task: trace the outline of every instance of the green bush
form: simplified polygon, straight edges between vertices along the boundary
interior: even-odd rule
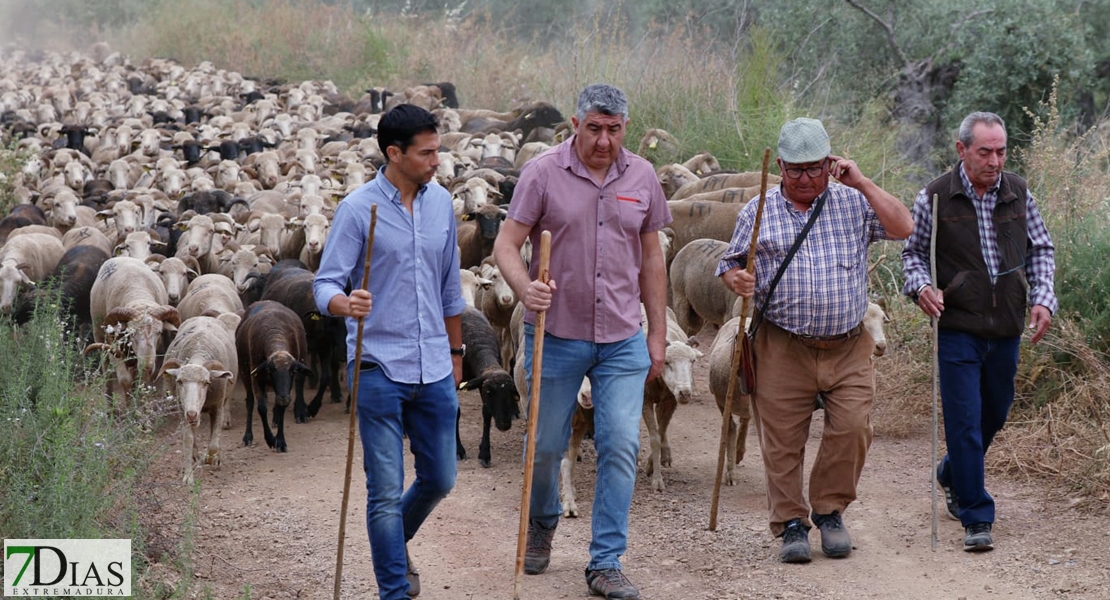
[[[161,443],[148,433],[158,418],[150,404],[139,403],[127,409],[114,405],[105,397],[103,377],[85,364],[76,335],[66,333],[58,313],[57,296],[39,304],[30,323],[16,329],[7,321],[0,321],[0,339],[5,348],[19,348],[19,352],[0,352],[0,477],[4,490],[0,497],[0,530],[8,538],[132,538],[133,573],[141,573],[145,561],[138,488],[141,477],[158,453],[153,450]]]

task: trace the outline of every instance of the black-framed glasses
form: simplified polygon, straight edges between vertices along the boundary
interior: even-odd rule
[[[809,178],[814,179],[821,176],[825,170],[825,164],[823,163],[819,165],[808,167],[786,167],[782,170],[785,176],[791,179],[799,179],[804,172]]]

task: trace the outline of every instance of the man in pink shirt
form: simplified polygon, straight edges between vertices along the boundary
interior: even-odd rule
[[[604,84],[591,84],[581,92],[572,122],[575,135],[525,165],[495,245],[494,255],[501,272],[526,307],[524,371],[531,374],[535,311],[546,311],[543,364],[525,573],[541,574],[549,565],[553,536],[562,512],[558,496],[558,472],[568,442],[578,391],[584,376],[591,380],[595,412],[595,442],[598,456],[589,563],[584,574],[591,594],[616,599],[639,598],[638,590],[623,574],[619,558],[627,548],[628,517],[635,480],[644,382],[660,375],[664,364],[666,288],[664,263],[657,231],[672,221],[665,197],[650,162],[621,147],[628,122],[628,100],[620,89]],[[520,248],[527,237],[536,249],[541,231],[551,231],[550,282],[538,281],[538,251],[529,267],[520,258]],[[646,307],[650,336],[646,340],[641,328],[640,302]]]

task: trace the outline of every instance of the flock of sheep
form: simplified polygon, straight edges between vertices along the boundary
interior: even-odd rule
[[[402,101],[432,109],[441,123],[440,183],[452,192],[459,223],[460,266],[468,308],[463,316],[465,389],[480,390],[484,428],[478,460],[490,465],[490,426],[508,430],[527,391],[520,359],[522,308],[489,255],[522,165],[567,135],[569,126],[554,105],[537,101],[505,113],[460,107],[451,83],[418,85],[395,94],[376,87],[357,100],[340,93],[328,80],[287,83],[252,79],[205,62],[190,68],[163,58],[137,63],[99,43],[85,54],[0,50],[0,124],[4,142],[25,160],[6,182],[19,202],[0,222],[0,315],[24,323],[47,289],[60,294],[73,330],[89,339],[85,353],[103,353],[110,367],[108,392],[126,400],[138,385],[163,387],[179,398],[184,424],[183,480],[189,482],[201,464],[220,465],[220,431],[231,426],[227,402],[239,380],[246,390],[247,418],[242,442],[253,444],[252,415],[256,401],[267,446],[286,452],[284,412],[291,403],[297,423],[316,416],[329,389],[332,402],[342,401],[340,376],[346,358],[343,322],[317,313],[310,288],[337,201],[375,176],[384,159],[373,134],[380,114]],[[663,165],[657,170],[675,221],[660,234],[666,253],[671,287],[665,374],[646,389],[643,412],[652,446],[645,467],[653,489],[663,491],[662,467],[672,464],[666,429],[678,405],[692,398],[694,362],[704,356],[688,339],[709,324],[720,328],[710,350],[710,388],[722,407],[739,318],[737,298],[712,274],[744,202],[758,193],[759,174],[722,172],[714,157],[703,152],[683,164]],[[585,381],[565,471],[564,507],[568,517],[577,514],[570,474],[580,442],[590,427],[589,381]],[[732,467],[743,458],[748,416],[746,403],[737,402],[725,483],[733,484]],[[641,141],[641,153],[657,144],[676,144],[664,130],[650,130]],[[201,413],[209,414],[209,444],[203,457],[195,437]],[[881,310],[866,321],[882,351]],[[315,395],[307,401],[304,386],[315,379]]]

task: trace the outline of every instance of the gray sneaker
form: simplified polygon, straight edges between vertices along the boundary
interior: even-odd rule
[[[419,572],[416,568],[406,545],[406,558],[407,566],[406,579],[409,584],[408,596],[412,599],[420,595],[420,579]]]
[[[852,547],[850,536],[843,524],[839,511],[834,511],[829,514],[821,514],[813,513],[811,517],[821,534],[821,548],[825,555],[831,558],[839,558],[846,557],[850,554]]]
[[[630,582],[620,569],[608,569],[594,570],[586,569],[585,574],[590,594],[596,596],[602,596],[607,599],[628,600],[639,600],[639,590]]]
[[[967,552],[981,552],[993,550],[992,529],[992,524],[987,522],[982,522],[970,525],[965,528],[966,532],[963,549]]]
[[[534,520],[529,520],[526,542],[526,550],[524,560],[524,573],[532,575],[543,573],[549,565],[552,547],[553,539],[557,525],[549,528]]]
[[[807,563],[811,561],[811,553],[808,535],[809,527],[805,526],[801,519],[794,519],[787,522],[784,530],[780,535],[784,541],[780,553],[780,561],[786,563]]]

